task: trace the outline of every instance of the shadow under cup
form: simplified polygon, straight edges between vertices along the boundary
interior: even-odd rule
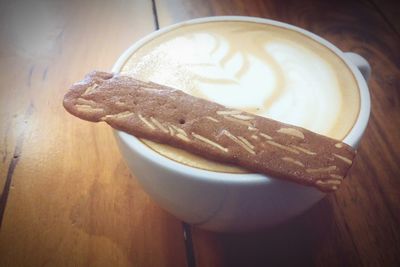
[[[259,174],[236,171],[230,172],[216,171],[193,167],[183,164],[164,156],[150,148],[140,140],[124,132],[114,131],[121,152],[127,164],[146,192],[163,208],[181,220],[214,231],[244,231],[257,229],[277,224],[303,212],[321,199],[325,194],[313,188]],[[359,92],[359,109],[352,125],[342,141],[356,148],[366,127],[370,111],[370,99],[366,80],[370,72],[370,68],[367,62],[357,54],[351,53],[344,53],[327,41],[309,32],[291,25],[275,21],[257,18],[236,17],[214,17],[198,19],[176,24],[153,33],[136,43],[123,54],[112,68],[114,72],[124,72],[124,67],[137,53],[142,48],[150,42],[155,42],[172,32],[191,25],[201,25],[205,23],[237,23],[252,23],[274,27],[304,35],[314,42],[330,50],[339,59],[344,63],[356,82]],[[158,72],[143,71],[142,64],[137,64],[126,74],[145,79],[149,79],[155,82],[179,88],[166,74],[154,79]],[[197,76],[188,76],[189,71],[181,70],[179,63],[176,69],[184,71],[188,87],[197,85],[193,83]],[[241,27],[235,31],[249,32],[245,28]],[[200,41],[207,40],[206,36],[198,36]],[[198,91],[188,91],[196,96]],[[185,51],[180,58],[185,59]],[[207,92],[207,87],[201,93]]]

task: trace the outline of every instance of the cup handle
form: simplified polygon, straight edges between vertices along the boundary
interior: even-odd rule
[[[347,59],[355,65],[360,71],[366,81],[368,81],[369,78],[371,74],[371,67],[367,60],[359,54],[351,52],[345,52],[344,54],[346,58]]]

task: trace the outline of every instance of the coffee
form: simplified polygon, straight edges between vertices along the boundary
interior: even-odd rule
[[[162,34],[139,47],[125,63],[121,72],[140,78],[180,89],[192,95],[207,99],[229,107],[239,109],[295,125],[338,139],[343,139],[353,126],[358,115],[360,104],[358,85],[351,71],[341,58],[328,48],[305,35],[282,27],[252,22],[230,21],[218,21],[184,25]],[[144,140],[144,143],[157,152],[171,159],[190,166],[214,171],[229,172],[244,172],[241,169],[209,161],[175,148]]]

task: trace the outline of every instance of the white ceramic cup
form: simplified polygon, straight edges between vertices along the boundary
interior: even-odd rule
[[[265,175],[249,173],[245,174],[238,174],[214,172],[195,168],[173,161],[159,154],[148,147],[135,137],[120,131],[114,131],[121,152],[131,171],[151,198],[163,208],[178,218],[190,224],[214,231],[248,231],[270,226],[282,222],[303,212],[323,198],[325,194],[313,188],[278,179],[271,178]],[[229,16],[222,17],[209,17],[187,21],[164,28],[149,35],[134,44],[119,58],[113,68],[113,72],[119,72],[126,61],[140,46],[159,35],[185,24],[227,20],[256,22],[270,24],[293,30],[306,35],[329,48],[345,61],[353,73],[358,83],[360,91],[360,110],[357,120],[349,134],[345,137],[344,142],[356,148],[366,128],[370,112],[370,97],[367,84],[367,80],[371,72],[370,66],[366,60],[357,54],[353,53],[344,53],[332,44],[318,36],[303,29],[287,24],[271,20],[251,17]]]

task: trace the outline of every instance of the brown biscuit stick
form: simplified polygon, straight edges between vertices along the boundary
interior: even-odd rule
[[[314,186],[323,191],[333,191],[338,188],[352,164],[355,152],[351,147],[339,141],[317,134],[305,129],[230,108],[215,103],[191,96],[179,90],[149,82],[140,81],[131,77],[101,72],[92,72],[82,81],[73,85],[64,98],[64,107],[75,116],[92,122],[104,121],[116,129],[122,130],[135,136],[178,147],[210,159],[226,163],[235,164],[248,169],[307,185]]]

